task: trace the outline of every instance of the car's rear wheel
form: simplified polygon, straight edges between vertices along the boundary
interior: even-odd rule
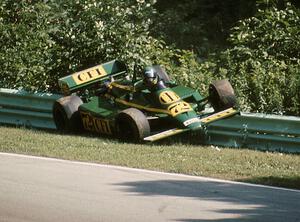
[[[237,103],[236,101],[236,97],[233,89],[231,85],[227,79],[222,79],[224,80],[218,80],[213,82],[209,87],[209,100],[212,106],[216,112],[224,110],[231,107],[235,107]]]
[[[116,119],[117,131],[117,135],[119,139],[126,141],[136,142],[140,142],[146,137],[150,135],[150,126],[148,121],[145,115],[140,110],[133,108],[129,108],[119,113]]]
[[[73,96],[69,96],[63,97],[59,99],[54,103],[52,111],[54,120],[56,127],[59,131],[68,132],[74,132],[78,131],[82,129],[82,123],[80,117],[79,111],[78,110],[79,106],[83,103],[81,99],[77,96],[71,95]]]

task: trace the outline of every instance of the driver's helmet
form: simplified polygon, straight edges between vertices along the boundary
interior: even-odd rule
[[[159,79],[157,74],[154,68],[149,66],[150,67],[146,67],[143,74],[143,78],[144,82],[147,86],[152,87],[156,85],[158,83]]]

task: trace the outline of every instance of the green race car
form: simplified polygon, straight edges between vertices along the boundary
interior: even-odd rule
[[[204,97],[196,90],[189,87],[178,85],[171,81],[169,77],[162,67],[158,66],[152,66],[146,67],[144,72],[139,75],[136,72],[130,77],[125,64],[117,60],[114,60],[109,62],[75,73],[59,79],[59,85],[65,96],[55,102],[53,108],[53,116],[57,129],[63,131],[74,131],[82,129],[105,135],[112,135],[124,140],[139,142],[142,141],[155,141],[187,131],[192,131],[201,130],[205,124],[238,113],[234,108],[236,101],[233,89],[227,80],[221,80],[213,82],[209,88],[209,97]],[[214,109],[211,113],[204,112],[205,107],[209,102]]]

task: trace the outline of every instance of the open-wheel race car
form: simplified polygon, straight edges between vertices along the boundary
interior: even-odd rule
[[[178,85],[170,80],[169,76],[161,66],[150,66],[145,68],[144,72],[140,73],[135,72],[130,76],[125,64],[117,60],[114,60],[109,62],[75,73],[59,79],[59,85],[65,96],[56,101],[53,106],[53,116],[57,129],[66,132],[82,129],[105,135],[112,135],[124,140],[137,142],[146,141],[155,141],[184,132],[189,131],[201,130],[205,124],[223,118],[236,114],[237,112],[233,107],[237,104],[233,89],[228,80],[218,80],[209,85],[209,96],[204,97],[196,90],[186,86]],[[210,103],[214,111],[210,113],[204,112],[205,106]]]

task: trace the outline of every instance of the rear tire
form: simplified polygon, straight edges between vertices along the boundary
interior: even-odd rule
[[[233,107],[235,107],[237,103],[236,101],[236,97],[233,89],[231,85],[227,79],[222,79],[224,80],[218,80],[213,82],[209,87],[209,100],[211,104],[215,111],[216,112],[224,110]]]
[[[66,132],[77,132],[79,131],[83,128],[80,116],[78,109],[81,104],[83,103],[81,99],[77,96],[72,95],[70,96],[63,97],[59,99],[54,103],[52,111],[54,120],[56,127],[59,131]]]
[[[129,108],[119,113],[116,119],[117,131],[117,135],[121,140],[135,142],[142,142],[143,138],[144,138],[150,135],[150,126],[148,121],[146,117],[140,110],[133,108]]]

